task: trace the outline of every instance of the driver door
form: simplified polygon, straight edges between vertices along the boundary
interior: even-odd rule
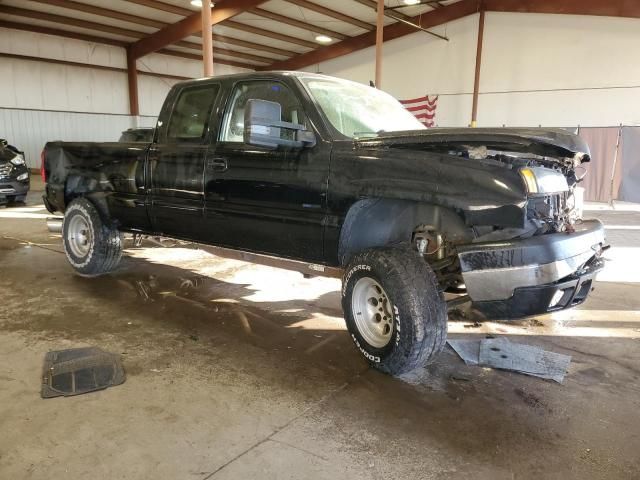
[[[279,148],[271,149],[243,144],[244,112],[248,100],[259,99],[280,103],[283,121],[309,125],[302,105],[292,88],[279,81],[266,79],[240,82],[234,85],[223,116],[218,140],[208,155],[205,173],[205,223],[213,238],[217,238],[219,243],[232,248],[282,256],[289,258],[321,261],[323,257],[323,235],[327,204],[326,200],[330,153],[330,145],[320,142],[313,147],[302,149]]]

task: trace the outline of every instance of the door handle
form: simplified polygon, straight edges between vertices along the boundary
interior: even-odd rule
[[[215,157],[213,158],[207,159],[207,168],[208,168],[215,171],[226,171],[228,168],[228,164],[227,159],[219,157]]]

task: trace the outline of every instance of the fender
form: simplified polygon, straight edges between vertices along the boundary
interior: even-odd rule
[[[85,197],[92,202],[98,211],[103,221],[107,224],[112,224],[113,222],[110,216],[105,192],[101,188],[100,182],[95,178],[78,175],[69,175],[66,180],[64,192],[64,209],[74,199],[78,197]]]
[[[369,248],[410,242],[414,229],[420,225],[432,225],[434,229],[447,234],[448,238],[455,243],[470,243],[473,237],[471,230],[465,224],[463,218],[454,211],[448,208],[433,204],[403,200],[374,198],[359,200],[350,207],[341,230],[338,249],[338,258],[340,265],[345,266],[355,253]]]

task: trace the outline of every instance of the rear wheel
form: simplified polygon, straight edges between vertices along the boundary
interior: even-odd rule
[[[408,248],[375,248],[360,253],[354,256],[347,268],[343,279],[342,304],[348,329],[354,342],[361,352],[375,368],[390,374],[401,374],[422,366],[434,359],[445,345],[447,328],[447,307],[434,273],[418,253]]]
[[[68,260],[79,274],[85,276],[98,276],[109,272],[116,268],[122,256],[123,240],[122,234],[118,230],[107,225],[103,222],[97,210],[91,202],[84,198],[79,198],[72,201],[66,209],[63,224],[62,233],[64,249]]]

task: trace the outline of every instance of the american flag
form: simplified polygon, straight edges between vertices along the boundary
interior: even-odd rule
[[[412,99],[400,100],[407,110],[414,114],[418,120],[428,127],[432,127],[435,126],[435,120],[437,105],[438,95],[433,96],[425,95],[427,96]]]

